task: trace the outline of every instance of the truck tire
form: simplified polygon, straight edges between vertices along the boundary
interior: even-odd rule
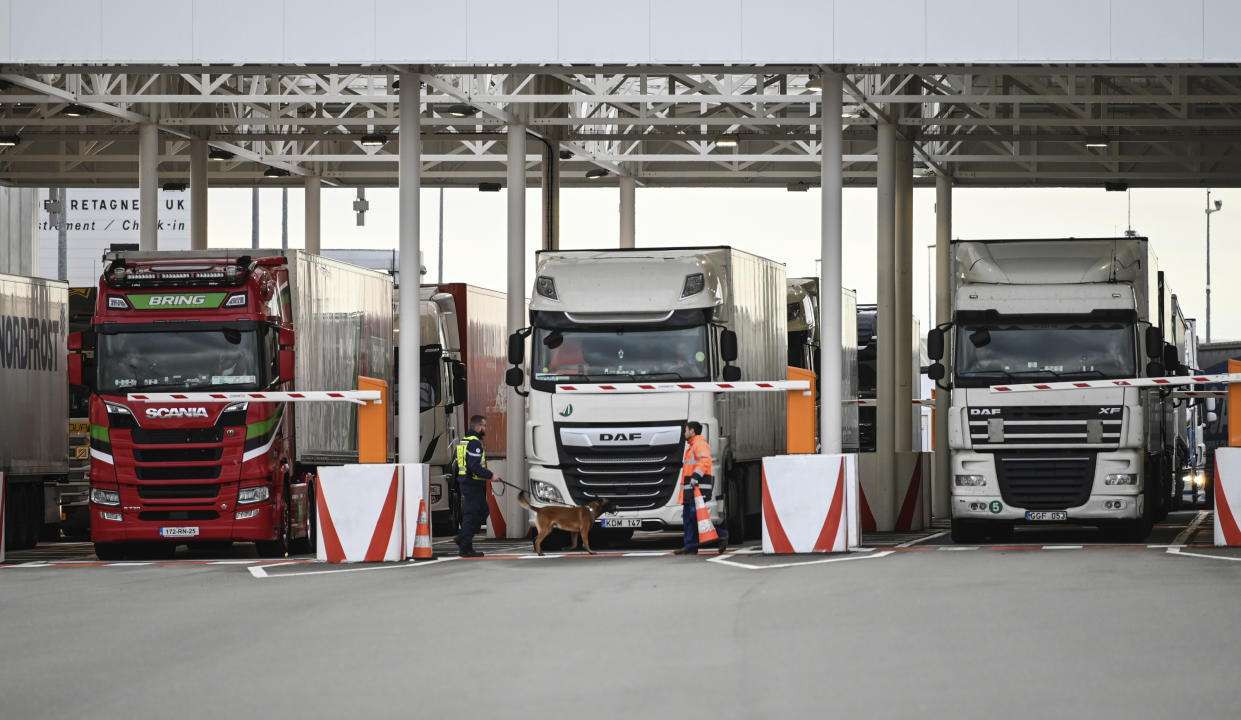
[[[732,543],[739,543],[746,539],[746,515],[745,498],[741,488],[739,473],[735,468],[729,468],[726,472],[725,519],[725,527]]]
[[[275,558],[284,557],[288,554],[290,547],[291,517],[291,509],[288,502],[289,495],[287,485],[281,498],[280,521],[276,539],[269,541],[256,541],[256,548],[260,556],[266,558]]]
[[[985,532],[982,526],[977,522],[961,519],[953,518],[951,521],[951,539],[956,544],[973,545],[981,543],[985,537]]]

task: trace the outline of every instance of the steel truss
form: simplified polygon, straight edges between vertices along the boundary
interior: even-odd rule
[[[932,174],[949,174],[957,185],[988,186],[1043,185],[1225,186],[1241,184],[1241,67],[1235,66],[861,66],[844,68],[844,173],[846,185],[873,185],[876,172],[877,123],[893,122],[915,144],[914,184],[933,184]],[[819,92],[808,85],[820,69],[813,66],[527,66],[479,67],[417,67],[424,79],[422,179],[426,186],[467,186],[506,178],[506,127],[521,123],[541,142],[528,143],[527,172],[537,182],[546,159],[558,157],[564,186],[596,185],[626,174],[646,186],[769,186],[803,190],[819,183]],[[137,126],[151,121],[161,127],[160,182],[187,182],[191,140],[201,138],[234,158],[211,163],[210,183],[217,186],[300,185],[299,175],[317,175],[332,185],[377,187],[396,185],[399,106],[394,82],[398,68],[277,66],[6,66],[0,66],[0,135],[19,135],[19,144],[0,150],[0,181],[15,185],[133,186],[137,178]],[[448,112],[453,105],[471,105],[478,114],[459,118]],[[263,177],[269,165],[291,171],[288,178]],[[584,176],[591,168],[605,168],[611,176],[595,181]],[[81,118],[64,115],[71,103],[90,109]],[[381,146],[363,145],[364,135],[385,135]]]

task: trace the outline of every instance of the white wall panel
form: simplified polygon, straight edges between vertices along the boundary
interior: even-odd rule
[[[375,59],[375,11],[374,0],[358,0],[343,3],[338,0],[284,0],[284,55],[288,62],[369,62]]]
[[[833,58],[834,0],[808,3],[803,0],[742,0],[741,18],[742,58],[744,62],[778,62],[827,63]]]
[[[1203,21],[1201,0],[1185,0],[1173,4],[1166,0],[1116,0],[1111,5],[1111,39],[1112,59],[1122,62],[1139,56],[1147,61],[1200,61],[1203,56]]]
[[[648,61],[651,55],[650,38],[651,13],[648,1],[626,3],[624,12],[616,13],[617,5],[613,0],[568,0],[560,3],[558,27],[559,59],[563,62],[605,62]],[[607,27],[605,32],[600,31],[600,27]]]
[[[651,57],[653,62],[691,62],[716,63],[741,61],[741,0],[652,0],[650,9],[651,17]]]
[[[1208,62],[1220,61],[1227,62],[1235,62],[1241,50],[1241,3],[1236,0],[1205,0],[1203,22],[1204,52],[1204,60]]]
[[[1016,60],[1019,56],[1019,0],[990,0],[984,3],[973,0],[926,0],[926,50],[928,60],[951,62],[999,62]]]
[[[925,28],[925,0],[836,0],[834,45],[838,62],[847,57],[847,62],[922,62],[926,55]]]
[[[101,40],[101,52],[103,57],[120,62],[132,62],[165,61],[188,62],[193,60],[193,4],[191,0],[108,0],[102,5]]]
[[[1021,60],[1036,62],[1040,60],[1078,62],[1106,61],[1111,55],[1109,31],[1110,23],[1110,0],[1020,0],[1020,38]]]
[[[258,61],[278,62],[284,59],[283,27],[284,7],[283,0],[193,0],[193,42],[194,58],[197,62],[220,63],[239,62],[242,58]]]
[[[433,63],[456,63],[468,60],[468,12],[466,2],[444,2],[440,0],[376,0],[376,55],[388,62]]]
[[[14,62],[98,62],[101,58],[101,0],[12,0],[10,37]]]
[[[525,0],[521,3],[510,0],[470,0],[468,20],[470,60],[478,62],[550,62],[558,57],[557,40],[557,0]],[[608,16],[600,17],[599,34],[607,33]],[[616,5],[612,13],[624,12],[624,5]]]

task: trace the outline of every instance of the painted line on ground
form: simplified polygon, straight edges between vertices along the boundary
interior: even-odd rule
[[[1241,557],[1234,557],[1213,555],[1197,552],[1189,552],[1179,547],[1168,548],[1167,553],[1172,555],[1202,558],[1206,559],[1221,560],[1235,562],[1241,562]]]
[[[949,534],[949,531],[945,530],[924,537],[915,539],[896,545],[895,548],[906,548],[915,546],[923,542],[926,542]]]
[[[446,562],[462,560],[458,557],[445,557],[427,561],[408,561],[396,563],[368,564],[364,567],[357,567],[278,574],[274,575],[268,574],[263,567],[253,567],[247,568],[255,579],[285,578],[290,577],[302,577],[319,575],[364,572],[370,571],[426,567]]]
[[[859,553],[849,553],[842,556],[802,562],[796,562],[766,565],[751,565],[733,560],[730,555],[717,556],[712,558],[708,558],[708,562],[737,567],[749,570],[766,570],[817,565],[855,560],[878,559],[892,554],[891,549],[877,552],[863,554]]]

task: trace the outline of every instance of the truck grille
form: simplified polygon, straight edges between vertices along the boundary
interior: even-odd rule
[[[138,496],[143,499],[213,499],[219,495],[220,484],[179,484],[177,485],[138,485]]]
[[[145,445],[164,444],[197,444],[220,443],[223,439],[223,426],[202,428],[148,429],[134,429],[131,436],[135,444]]]
[[[1093,483],[1096,455],[1088,452],[1060,452],[1056,453],[996,453],[995,460],[1001,494],[1006,504],[1018,508],[1038,510],[1063,510],[1081,505],[1089,499]]]
[[[562,445],[557,439],[562,472],[573,503],[583,505],[597,499],[609,499],[622,511],[646,510],[665,506],[671,498],[680,478],[683,449],[683,444],[633,447],[583,447]]]
[[[204,448],[134,448],[134,456],[136,461],[145,463],[166,462],[208,462],[220,460],[222,455],[222,447],[208,447]]]
[[[139,519],[147,521],[197,521],[214,520],[219,518],[219,513],[212,510],[185,510],[171,511],[162,510],[158,511],[143,511],[139,513]]]
[[[1036,406],[1024,407],[968,408],[970,442],[975,449],[1001,448],[1016,445],[1037,445],[1115,447],[1119,445],[1123,422],[1123,411],[1121,407],[1074,406]]]
[[[135,471],[138,479],[147,481],[168,480],[215,479],[219,477],[221,469],[219,465],[210,466],[206,465],[193,466],[136,467]]]

